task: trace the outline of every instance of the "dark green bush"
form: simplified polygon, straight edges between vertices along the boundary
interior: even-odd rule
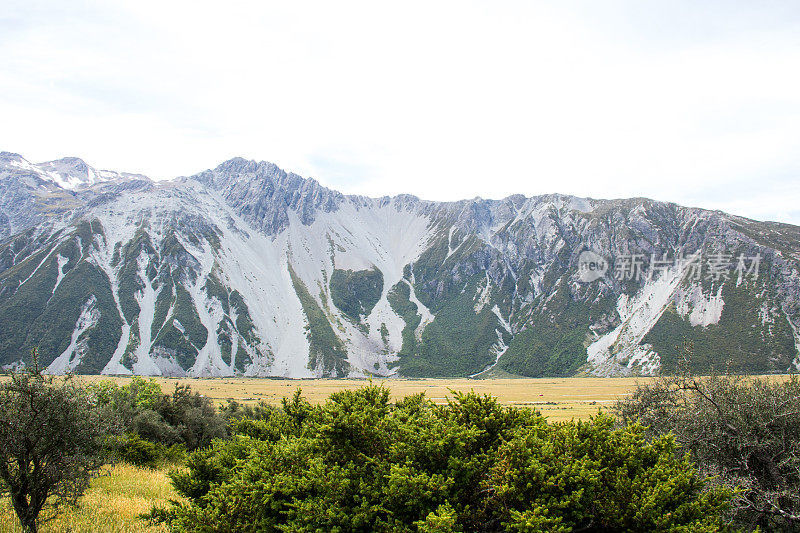
[[[134,433],[128,433],[113,439],[112,449],[118,459],[134,465],[154,468],[164,464],[174,464],[182,462],[187,454],[184,444],[175,444],[168,446],[147,440]]]
[[[581,421],[543,425],[523,429],[500,447],[489,485],[492,489],[491,504],[501,510],[503,526],[512,531],[674,531],[708,532],[730,530],[722,518],[731,496],[731,490],[717,489],[704,492],[705,480],[697,472],[687,456],[679,457],[672,436],[663,436],[648,444],[645,440],[644,427],[636,424],[614,429],[615,420],[609,416],[600,414],[588,422]]]
[[[333,393],[324,405],[311,406],[297,394],[280,409],[255,408],[255,419],[242,416],[245,409],[231,407],[228,412],[233,438],[189,455],[186,469],[172,474],[175,487],[188,502],[152,514],[168,522],[173,531],[595,531],[724,531],[728,529],[722,517],[732,492],[723,488],[709,489],[688,458],[679,455],[670,437],[647,443],[643,427],[635,424],[616,429],[612,418],[600,414],[591,421],[550,424],[534,409],[502,407],[493,397],[457,393],[447,405],[436,406],[421,394],[390,403],[388,389],[371,385],[358,390]]]
[[[108,458],[105,442],[116,430],[80,384],[70,376],[64,378],[41,374],[38,364],[38,352],[34,349],[32,356],[34,364],[32,369],[12,373],[11,378],[0,383],[0,496],[10,496],[11,504],[24,531],[36,533],[40,514],[47,504],[52,511],[62,504],[74,505]]]
[[[163,394],[159,384],[154,380],[134,376],[129,383],[121,387],[110,381],[103,381],[89,385],[89,389],[95,401],[104,411],[106,417],[115,420],[124,430],[126,434],[111,445],[118,457],[135,464],[153,466],[162,462],[172,462],[179,459],[186,450],[190,451],[209,446],[213,440],[227,437],[226,417],[216,409],[210,399],[192,391],[189,385],[177,384],[172,394]]]
[[[115,439],[114,450],[118,458],[123,461],[139,466],[155,466],[160,457],[158,452],[157,445],[149,441],[144,439],[133,433],[128,433]]]

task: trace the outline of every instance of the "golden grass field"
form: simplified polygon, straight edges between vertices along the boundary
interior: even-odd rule
[[[101,475],[94,479],[91,486],[84,495],[76,508],[64,508],[54,520],[42,524],[39,530],[43,533],[72,533],[87,532],[110,533],[162,532],[168,531],[164,526],[150,527],[137,517],[141,514],[148,512],[154,504],[165,507],[169,499],[177,499],[167,475],[168,468],[157,470],[137,467],[125,464],[118,464],[112,467],[107,467]],[[3,498],[0,502],[0,532],[22,532],[8,498]]]
[[[420,392],[425,392],[426,396],[435,402],[442,403],[456,391],[484,393],[496,396],[502,404],[534,406],[552,421],[560,421],[575,418],[587,418],[601,408],[609,406],[632,391],[638,382],[645,382],[648,378],[587,378],[497,379],[478,380],[470,379],[375,379],[373,383],[387,386],[395,399]],[[253,403],[261,400],[277,405],[283,397],[291,396],[297,388],[301,388],[303,395],[313,403],[323,402],[332,392],[345,389],[354,389],[368,384],[366,380],[313,379],[304,380],[249,378],[153,378],[160,384],[164,392],[170,393],[177,383],[188,383],[195,390],[211,398],[218,404],[225,404],[229,399],[242,403]],[[124,377],[88,376],[80,378],[88,380],[111,379],[122,385],[131,379]]]
[[[585,419],[630,394],[636,387],[637,383],[645,383],[655,378],[639,377],[605,378],[586,377],[565,378],[419,379],[375,379],[371,382],[389,387],[393,400],[421,392],[436,403],[444,403],[453,391],[485,393],[497,397],[502,404],[533,406],[552,422],[569,420],[574,418]],[[255,403],[263,400],[271,404],[278,405],[283,397],[290,397],[298,387],[311,403],[321,403],[332,393],[341,390],[358,388],[367,385],[369,381],[362,379],[284,379],[260,378],[153,378],[160,384],[164,393],[170,393],[178,383],[190,385],[192,389],[213,399],[216,404],[221,405],[233,400],[242,403]],[[123,385],[129,381],[129,377],[82,376],[78,378],[91,381],[109,379]],[[781,380],[788,379],[786,375],[752,376]]]

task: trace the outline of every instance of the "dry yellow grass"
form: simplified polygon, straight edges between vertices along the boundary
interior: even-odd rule
[[[470,379],[375,379],[372,383],[384,385],[389,388],[394,399],[421,392],[438,404],[445,402],[447,397],[452,397],[452,391],[473,391],[494,395],[505,405],[527,405],[536,407],[551,421],[563,421],[575,418],[585,419],[631,393],[638,383],[643,383],[653,378],[639,377],[615,378],[576,377],[572,378],[497,378],[480,380]],[[291,396],[297,388],[301,388],[303,395],[313,403],[323,402],[333,391],[358,388],[367,384],[367,380],[313,379],[300,380],[256,378],[155,378],[165,392],[170,393],[177,383],[187,383],[195,390],[211,398],[218,404],[223,404],[230,400],[235,400],[241,403],[253,403],[263,400],[276,406],[283,397]],[[128,377],[82,376],[87,380],[112,379],[121,385],[130,381]],[[786,379],[786,376],[773,375],[767,379]]]
[[[94,479],[91,486],[84,495],[76,508],[63,508],[54,520],[44,523],[40,529],[42,533],[94,532],[105,533],[163,532],[168,530],[162,527],[151,527],[136,517],[149,511],[153,505],[166,506],[167,501],[177,497],[167,476],[168,469],[158,470],[140,468],[126,464],[118,464],[104,470],[103,475]],[[0,532],[22,532],[8,499],[4,498],[0,506]]]
[[[585,419],[629,394],[635,389],[637,383],[643,383],[653,378],[639,377],[612,378],[575,377],[571,378],[537,378],[445,379],[375,379],[372,383],[384,385],[389,388],[394,399],[421,392],[436,403],[442,403],[456,391],[486,393],[497,397],[501,403],[508,405],[525,405],[537,407],[550,421],[563,421],[575,418]],[[166,393],[171,392],[178,383],[191,385],[192,389],[211,398],[219,405],[235,400],[240,403],[253,403],[263,400],[271,404],[278,405],[283,397],[291,396],[297,388],[301,388],[303,395],[313,403],[323,402],[333,391],[358,388],[367,384],[367,380],[347,379],[301,379],[241,378],[162,378],[154,378]],[[123,386],[130,381],[131,377],[91,376],[79,376],[78,379],[89,381],[112,380]],[[786,376],[772,375],[767,379],[786,379]]]
[[[389,388],[394,399],[423,391],[433,402],[442,403],[455,391],[486,393],[497,397],[501,403],[509,405],[533,405],[552,421],[560,421],[575,418],[586,418],[628,394],[635,388],[637,382],[644,382],[648,378],[586,378],[498,379],[475,380],[471,379],[377,379],[372,382]],[[302,389],[303,395],[314,403],[322,402],[333,392],[346,389],[353,389],[364,386],[368,381],[362,380],[312,379],[304,380],[250,378],[155,378],[165,392],[171,392],[177,383],[188,383],[195,390],[211,398],[218,404],[223,404],[230,400],[235,400],[241,403],[253,403],[261,400],[277,405],[283,397],[291,396],[298,387]],[[123,377],[87,376],[80,378],[89,380],[112,379],[122,386],[131,379]]]

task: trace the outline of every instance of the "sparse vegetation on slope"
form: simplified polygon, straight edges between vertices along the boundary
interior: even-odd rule
[[[287,264],[296,294],[300,300],[307,322],[306,331],[309,342],[309,360],[308,367],[313,370],[319,369],[324,375],[342,376],[346,375],[349,368],[347,361],[347,353],[343,342],[336,335],[324,313],[303,282],[295,272],[291,264]]]

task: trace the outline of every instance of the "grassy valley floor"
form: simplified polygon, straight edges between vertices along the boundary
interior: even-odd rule
[[[453,391],[485,393],[496,396],[502,404],[534,406],[551,421],[562,421],[574,418],[585,419],[629,394],[635,389],[637,383],[642,383],[653,378],[639,377],[610,378],[575,377],[571,378],[440,379],[375,379],[373,383],[387,385],[395,399],[422,392],[435,403],[444,403]],[[165,393],[170,393],[177,383],[189,383],[192,389],[211,398],[220,405],[232,400],[242,403],[253,403],[263,400],[271,404],[278,405],[283,397],[289,397],[300,387],[304,396],[312,403],[322,402],[333,392],[345,389],[354,389],[366,385],[368,380],[346,379],[302,379],[240,378],[155,378]],[[121,386],[131,379],[126,377],[92,376],[80,376],[86,380],[113,379]],[[785,379],[785,376],[774,375],[769,379]]]
[[[395,399],[423,391],[433,402],[442,403],[456,391],[473,391],[495,395],[503,404],[534,406],[553,422],[577,418],[587,418],[633,391],[637,382],[644,382],[649,378],[561,378],[521,379],[463,379],[373,380],[388,387]],[[126,533],[130,532],[167,531],[161,527],[149,527],[137,517],[149,511],[153,505],[165,506],[168,500],[177,497],[167,476],[170,466],[159,469],[140,468],[126,464],[105,467],[102,475],[95,479],[77,508],[64,509],[55,520],[45,523],[40,530],[44,533],[81,532],[85,531]],[[301,380],[244,378],[174,379],[170,378],[154,378],[166,393],[173,391],[176,383],[185,383],[221,405],[232,399],[242,403],[253,403],[262,400],[277,405],[283,397],[291,396],[298,387],[311,402],[320,403],[334,391],[364,386],[368,381],[323,379]],[[0,532],[22,532],[7,497],[0,500]],[[132,378],[100,376],[79,376],[81,380],[111,379],[122,385]],[[771,376],[770,379],[785,379],[785,376]]]
[[[137,516],[149,511],[154,504],[165,507],[169,499],[177,498],[167,474],[170,468],[156,469],[141,468],[126,464],[119,464],[106,467],[101,475],[93,480],[91,486],[80,500],[77,508],[64,508],[54,520],[42,523],[40,533],[67,533],[86,532],[111,533],[166,532],[167,528],[160,526],[150,527]],[[11,506],[9,498],[5,497],[0,502],[0,532],[16,533],[22,530]],[[46,516],[47,510],[42,515]]]
[[[497,379],[376,379],[373,383],[387,385],[395,399],[422,392],[435,403],[443,403],[456,391],[484,393],[496,396],[502,404],[534,406],[552,421],[560,421],[575,418],[587,418],[598,410],[609,406],[632,391],[638,382],[643,382],[649,378],[588,378]],[[220,405],[232,400],[242,403],[254,403],[262,400],[277,405],[283,397],[291,396],[297,388],[301,388],[303,395],[313,403],[323,402],[332,392],[345,389],[354,389],[368,384],[366,380],[313,379],[303,380],[251,378],[155,378],[166,393],[172,392],[176,383],[189,383],[192,389],[211,398]],[[122,386],[131,378],[99,376],[83,376],[86,380],[112,379]]]

